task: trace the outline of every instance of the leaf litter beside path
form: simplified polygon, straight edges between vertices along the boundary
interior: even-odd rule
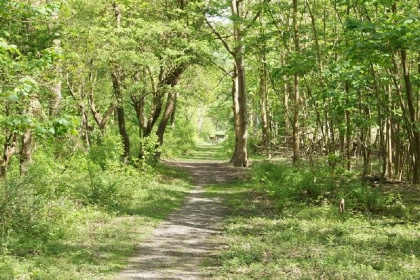
[[[211,237],[221,232],[221,223],[227,214],[227,209],[223,203],[222,196],[208,196],[205,190],[206,186],[218,184],[226,184],[237,181],[242,180],[244,173],[243,169],[236,169],[224,163],[205,161],[185,161],[179,162],[166,162],[167,165],[186,171],[190,176],[194,187],[186,197],[183,207],[170,214],[167,219],[158,226],[152,235],[139,245],[134,256],[128,260],[127,268],[114,279],[202,279],[211,278],[211,268],[205,266],[213,262],[208,260],[216,257],[216,251],[224,245],[216,243]]]

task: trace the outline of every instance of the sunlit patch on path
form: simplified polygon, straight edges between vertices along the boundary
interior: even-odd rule
[[[205,279],[211,277],[209,269],[201,265],[205,261],[213,256],[218,248],[223,245],[212,242],[210,237],[220,231],[220,223],[226,215],[226,210],[220,197],[209,197],[205,195],[205,186],[212,184],[225,184],[241,178],[241,171],[222,163],[202,162],[169,162],[168,165],[183,169],[189,173],[195,186],[186,197],[184,206],[174,212],[157,228],[153,234],[138,247],[136,254],[129,261],[128,268],[119,275],[115,279]]]

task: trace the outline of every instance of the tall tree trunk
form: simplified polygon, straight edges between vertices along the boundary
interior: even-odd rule
[[[351,171],[352,161],[351,163],[352,153],[352,137],[351,139],[352,134],[351,121],[350,112],[349,108],[345,110],[346,130],[346,154],[347,166],[347,170]],[[346,95],[347,93],[346,102],[347,107],[349,107],[349,93],[350,95],[349,83],[350,82],[346,81],[345,85]]]
[[[294,101],[293,124],[293,128],[292,126],[293,132],[293,163],[297,163],[300,157],[300,136],[299,117],[300,103],[299,80],[299,74],[295,72],[294,77]],[[298,13],[298,9],[297,0],[293,0],[293,19],[294,41],[295,49],[296,53],[300,53],[299,39],[298,18],[297,20]]]
[[[284,144],[288,147],[290,147],[290,140],[292,132],[290,120],[290,114],[291,116],[290,109],[290,98],[291,92],[290,87],[285,77],[283,77],[284,81],[284,96],[283,100],[284,108],[284,119],[285,123],[284,130],[285,135],[284,138]]]
[[[259,80],[260,111],[261,115],[262,137],[262,151],[265,152],[267,158],[269,159],[271,158],[270,143],[270,137],[271,139],[270,130],[270,123],[271,124],[269,111],[268,100],[268,86],[267,59],[266,55],[267,51],[267,45],[264,41],[261,51],[260,59],[261,63],[259,71],[259,75],[260,81]],[[262,13],[259,18],[260,24],[259,36],[265,37],[265,28]]]
[[[125,116],[124,103],[124,99],[123,94],[121,90],[121,87],[117,74],[112,71],[111,72],[111,77],[113,86],[114,94],[116,98],[117,102],[117,111],[116,109],[119,132],[122,140],[124,150],[123,151],[122,158],[123,156],[124,161],[127,161],[129,157],[130,153],[130,143],[129,136],[126,129]]]
[[[245,78],[245,74],[243,54],[239,56],[241,57],[235,59],[235,72],[234,82],[233,99],[235,122],[235,149],[232,157],[230,161],[234,166],[239,167],[248,167],[247,144],[248,133],[247,130],[247,120],[246,99]]]
[[[247,112],[246,86],[245,79],[245,65],[244,50],[243,23],[237,20],[234,24],[234,35],[236,46],[234,50],[234,70],[235,68],[234,82],[235,88],[233,98],[235,121],[235,150],[230,162],[237,167],[248,167],[247,143],[248,135]],[[236,16],[242,18],[245,13],[243,1],[237,0],[232,0],[231,5],[232,13]]]
[[[175,102],[176,94],[174,90],[175,89],[171,89],[168,94],[167,100],[164,113],[159,123],[158,128],[156,134],[158,137],[159,141],[159,145],[162,146],[164,141],[164,134],[169,121],[174,112],[175,108]],[[161,154],[157,154],[158,157]]]
[[[267,158],[271,158],[270,147],[270,122],[269,115],[268,98],[267,79],[267,75],[266,58],[264,53],[262,57],[262,64],[259,72],[260,76],[260,84],[259,88],[260,94],[260,106],[261,114],[262,136],[262,149],[266,154]]]
[[[409,127],[410,135],[410,143],[412,166],[412,182],[415,184],[420,184],[420,125],[418,124],[417,113],[415,106],[418,102],[415,102],[414,94],[412,88],[409,67],[407,60],[407,55],[406,50],[401,50],[401,58],[404,80],[407,102],[409,119],[410,123],[405,124]]]
[[[393,177],[393,169],[392,171],[393,163],[393,155],[392,132],[392,122],[391,115],[390,117],[392,107],[391,98],[391,91],[389,86],[388,88],[388,92],[386,92],[388,106],[387,107],[386,114],[387,114],[385,122],[385,136],[384,134],[385,142],[385,149],[384,153],[385,153],[383,160],[383,176],[387,178],[392,179]]]
[[[366,176],[370,175],[371,171],[371,139],[372,135],[371,126],[370,124],[367,124],[365,129],[364,127],[362,130],[360,142],[362,143],[361,148],[363,159],[363,165],[362,178],[366,178]],[[367,105],[364,106],[365,118],[370,121],[371,116],[370,107]]]

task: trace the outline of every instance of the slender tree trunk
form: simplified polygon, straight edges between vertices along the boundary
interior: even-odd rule
[[[300,102],[299,81],[299,77],[298,73],[294,73],[294,97],[293,128],[292,126],[293,132],[293,163],[297,163],[300,157],[300,135],[299,118]],[[297,20],[298,10],[298,5],[297,0],[293,0],[293,19],[294,41],[295,49],[296,53],[300,53],[299,39],[298,18]]]
[[[164,141],[164,134],[166,130],[166,128],[171,117],[174,112],[175,108],[175,102],[176,94],[174,90],[172,88],[168,94],[165,110],[161,119],[159,123],[158,128],[156,134],[158,137],[159,141],[159,145],[162,146]],[[160,155],[159,153],[158,156]]]
[[[385,148],[384,165],[383,163],[384,172],[383,170],[384,177],[391,179],[393,178],[393,169],[392,171],[393,163],[393,156],[392,151],[393,153],[392,136],[392,127],[391,118],[389,115],[389,109],[388,111],[385,126]],[[389,99],[388,103],[392,102]]]
[[[129,157],[130,153],[130,143],[129,136],[126,129],[125,117],[124,102],[123,94],[121,90],[121,87],[117,74],[112,71],[111,70],[111,75],[114,93],[115,96],[117,101],[117,111],[116,109],[119,132],[122,140],[124,150],[122,156],[125,161],[127,161]]]
[[[263,64],[262,62],[261,68],[259,72],[260,76],[260,84],[259,88],[260,92],[260,104],[261,114],[262,136],[262,149],[266,154],[267,158],[271,158],[270,147],[270,122],[269,115],[268,100],[267,77],[266,58],[264,53],[262,57]]]
[[[284,104],[284,112],[285,128],[284,126],[285,131],[284,144],[288,147],[290,147],[290,140],[292,133],[291,125],[289,115],[290,117],[290,95],[291,95],[290,91],[290,87],[285,78],[284,80],[284,96],[283,100]]]
[[[351,171],[352,161],[351,163],[352,155],[352,131],[351,124],[350,111],[348,108],[345,112],[346,126],[346,152],[347,166],[347,170]],[[347,96],[346,100],[347,108],[349,105],[349,93],[350,95],[349,83],[350,82],[346,81],[345,86],[345,88]]]
[[[33,133],[32,128],[27,128],[23,134],[21,138],[20,153],[20,173],[24,175],[27,171],[32,158],[33,146]],[[28,106],[25,111],[24,114],[30,118],[37,116],[41,118],[43,116],[42,107],[37,97],[34,95],[29,98]]]
[[[17,144],[17,134],[15,133],[10,133],[8,134],[7,134],[5,138],[6,138],[4,145],[2,158],[0,160],[0,177],[3,178],[6,176],[7,171],[11,157],[12,157],[16,150]]]
[[[414,184],[420,184],[420,125],[418,124],[417,113],[415,106],[415,101],[414,94],[412,88],[409,67],[407,60],[407,55],[406,50],[401,50],[401,58],[404,80],[407,101],[409,120],[411,122],[406,124],[410,131],[410,146],[411,150],[412,172],[412,180]]]
[[[362,178],[366,178],[371,172],[371,139],[372,135],[371,126],[370,124],[366,124],[366,127],[362,128],[361,138],[360,140],[361,144],[361,148],[363,159],[363,165]],[[370,107],[367,105],[362,105],[364,108],[360,110],[363,110],[365,114],[364,116],[366,120],[370,120],[371,118],[371,114]]]

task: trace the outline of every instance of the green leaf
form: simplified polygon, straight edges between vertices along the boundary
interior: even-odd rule
[[[17,103],[18,101],[19,103],[19,98],[18,96],[13,94],[14,95],[10,95],[7,97],[8,101]]]

